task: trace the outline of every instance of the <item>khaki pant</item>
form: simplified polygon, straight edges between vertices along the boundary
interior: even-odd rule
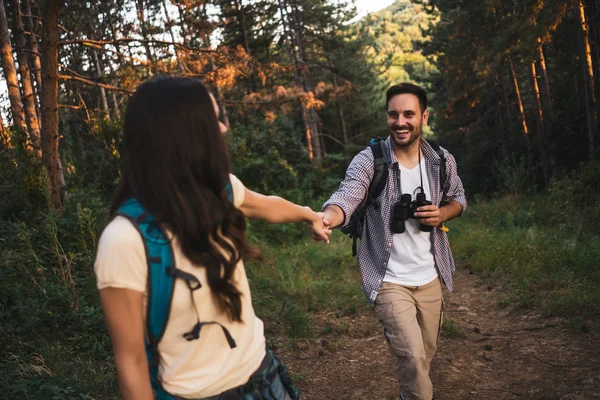
[[[436,351],[439,334],[443,317],[443,305],[441,284],[439,278],[425,285],[416,287],[403,286],[399,284],[384,282],[379,291],[376,299],[375,310],[384,330],[384,334],[388,342],[391,353],[396,357],[395,373],[399,381],[403,395],[408,400],[431,400],[433,395],[432,383],[429,377],[430,363]]]

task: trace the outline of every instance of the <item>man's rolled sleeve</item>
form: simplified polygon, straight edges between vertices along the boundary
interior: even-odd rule
[[[355,156],[347,169],[345,177],[341,183],[339,188],[325,203],[322,208],[323,211],[329,205],[335,205],[341,208],[344,214],[344,221],[341,226],[347,225],[353,212],[366,197],[370,183],[374,175],[374,160],[371,149],[367,148]]]
[[[453,200],[457,202],[462,205],[462,210],[461,215],[467,208],[467,200],[465,194],[463,185],[457,171],[457,164],[454,157],[449,153],[446,154],[447,164],[447,171],[449,186],[447,193],[447,201]]]

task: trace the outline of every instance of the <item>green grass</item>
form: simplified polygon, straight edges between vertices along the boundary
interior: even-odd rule
[[[563,224],[550,207],[543,214],[532,199],[517,199],[511,197],[472,206],[464,216],[450,223],[450,240],[454,255],[458,262],[469,264],[472,269],[491,284],[501,284],[509,295],[501,301],[501,306],[519,309],[539,309],[547,316],[576,317],[597,319],[600,315],[600,237],[593,233],[586,233],[585,227],[575,228],[573,220]]]
[[[357,266],[351,254],[351,242],[340,233],[336,231],[332,236],[330,244],[314,243],[307,237],[294,243],[281,246],[259,245],[266,259],[262,263],[255,262],[247,263],[246,267],[257,315],[267,321],[267,333],[276,333],[283,332],[290,338],[305,338],[314,335],[310,314],[326,310],[331,310],[338,315],[356,315],[359,307],[366,307]]]
[[[444,338],[453,339],[461,339],[466,337],[465,328],[460,325],[456,320],[449,318],[445,318],[441,328],[441,334]]]

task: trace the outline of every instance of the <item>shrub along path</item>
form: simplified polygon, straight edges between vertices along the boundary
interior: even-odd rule
[[[504,294],[501,288],[488,287],[466,267],[462,265],[455,274],[455,293],[445,293],[445,320],[438,351],[431,366],[436,400],[481,399],[600,399],[600,335],[595,328],[591,333],[587,326],[555,318],[549,319],[530,311],[501,309],[498,305]],[[315,339],[296,339],[291,346],[283,345],[277,351],[284,358],[303,392],[303,399],[310,400],[343,399],[397,399],[400,391],[393,375],[393,361],[373,312],[364,306],[351,315],[324,313],[313,316]],[[275,342],[284,344],[285,338],[275,338]]]

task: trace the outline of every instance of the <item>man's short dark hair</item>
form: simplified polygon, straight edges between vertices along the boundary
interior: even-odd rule
[[[411,83],[404,82],[395,85],[389,88],[386,93],[386,112],[387,110],[390,99],[397,95],[404,94],[412,94],[416,96],[419,100],[421,111],[422,112],[427,109],[427,92],[421,87]]]

